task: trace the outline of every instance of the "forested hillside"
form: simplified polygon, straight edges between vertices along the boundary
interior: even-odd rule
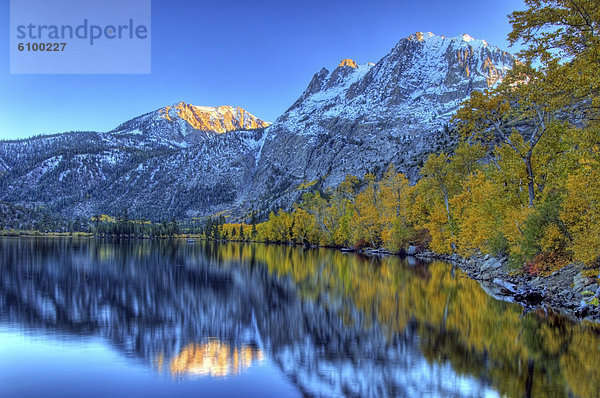
[[[556,0],[530,1],[526,11],[514,12],[510,17],[513,29],[509,37],[512,43],[522,43],[521,59],[501,83],[482,92],[474,92],[458,111],[453,120],[460,133],[460,144],[451,152],[442,152],[429,155],[420,170],[420,178],[414,185],[391,163],[381,179],[370,173],[361,178],[349,176],[337,187],[306,194],[292,212],[272,212],[268,221],[257,226],[256,239],[275,242],[291,242],[352,247],[385,248],[394,252],[405,250],[412,246],[431,249],[438,253],[457,253],[466,257],[478,252],[501,256],[508,255],[514,265],[526,267],[529,272],[548,274],[574,260],[597,267],[600,254],[600,131],[598,114],[600,77],[600,6],[595,1],[571,2]]]

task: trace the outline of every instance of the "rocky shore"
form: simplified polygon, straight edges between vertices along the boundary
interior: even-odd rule
[[[598,285],[598,279],[586,277],[581,273],[581,266],[574,263],[568,265],[546,277],[511,273],[507,266],[505,258],[496,258],[488,255],[474,256],[466,259],[456,255],[442,255],[429,251],[424,251],[413,256],[424,259],[434,259],[447,261],[459,267],[471,278],[480,282],[483,288],[491,295],[501,300],[515,302],[524,306],[526,310],[535,310],[539,309],[558,312],[576,320],[586,320],[600,323],[600,306],[589,303],[593,298],[600,296],[600,289]]]
[[[520,304],[524,307],[525,311],[542,310],[546,312],[555,312],[577,321],[583,320],[600,323],[600,305],[594,305],[591,301],[595,298],[600,299],[599,278],[583,276],[581,264],[572,263],[548,276],[539,276],[517,273],[509,269],[506,258],[498,258],[488,255],[475,255],[468,258],[464,258],[456,254],[452,255],[439,254],[429,250],[421,251],[418,247],[411,246],[403,255],[429,260],[442,260],[457,266],[472,279],[479,281],[483,289],[489,294],[497,299]],[[367,256],[384,256],[397,254],[381,248],[376,249],[370,248],[357,249],[349,247],[337,248],[343,252],[357,253]],[[316,245],[305,245],[306,247],[315,248],[321,247]]]

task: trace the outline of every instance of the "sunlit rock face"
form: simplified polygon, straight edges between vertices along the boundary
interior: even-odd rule
[[[181,102],[172,107],[168,106],[158,111],[166,119],[170,121],[176,120],[178,117],[184,120],[188,123],[195,129],[209,132],[224,133],[239,130],[252,130],[267,127],[269,124],[251,114],[239,107],[223,106],[215,107],[195,106]]]
[[[351,59],[343,59],[338,66],[339,67],[347,66],[353,68],[357,68],[357,65],[355,61]]]
[[[269,197],[276,207],[285,207],[299,199],[298,186],[304,181],[320,180],[324,187],[339,184],[347,174],[363,176],[366,172],[382,173],[390,162],[414,180],[418,173],[418,168],[428,153],[444,150],[458,139],[446,127],[462,102],[475,90],[483,90],[498,83],[512,66],[514,59],[512,55],[467,34],[450,38],[427,32],[418,32],[398,42],[391,52],[376,63],[357,64],[351,60],[343,60],[332,72],[324,68],[315,75],[305,91],[295,103],[266,130],[267,134],[249,198]]]
[[[120,139],[131,136],[145,142],[150,146],[160,145],[173,148],[183,148],[199,144],[217,134],[222,134],[230,132],[261,129],[266,127],[270,124],[262,120],[240,107],[224,106],[214,107],[190,105],[184,102],[180,102],[171,106],[165,107],[133,119],[122,124],[109,133]]]
[[[114,215],[127,209],[132,217],[160,220],[171,217],[184,218],[228,213],[232,219],[243,219],[252,211],[291,207],[303,194],[302,184],[314,181],[313,187],[324,188],[338,184],[348,174],[361,176],[368,172],[379,174],[391,163],[415,181],[419,168],[428,153],[444,150],[453,145],[457,138],[447,126],[461,103],[474,90],[482,90],[498,83],[514,63],[511,55],[483,41],[465,35],[449,38],[426,32],[419,32],[402,40],[377,63],[360,63],[344,58],[332,72],[325,68],[316,73],[301,96],[272,125],[238,107],[224,106],[217,107],[197,106],[182,102],[133,118],[107,133],[79,132],[0,143],[0,201],[36,207],[42,205],[70,217],[108,213]]]

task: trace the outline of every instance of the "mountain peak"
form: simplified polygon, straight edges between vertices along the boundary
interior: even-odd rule
[[[267,127],[270,123],[263,121],[240,107],[233,107],[228,105],[213,107],[192,105],[182,101],[172,106],[168,106],[159,110],[159,114],[165,119],[171,121],[178,117],[189,123],[193,129],[198,130],[215,132],[220,134],[237,130],[250,130]]]
[[[430,32],[416,32],[407,37],[408,40],[413,41],[423,41],[431,37],[435,36],[436,35]]]
[[[147,146],[154,147],[160,146],[175,147],[179,148],[196,145],[209,138],[229,132],[255,130],[267,127],[270,123],[263,121],[240,107],[235,107],[227,105],[214,107],[208,106],[197,106],[181,101],[175,104],[158,109],[125,122],[109,133],[118,137],[140,135]]]
[[[339,67],[347,66],[356,69],[357,67],[357,65],[355,61],[351,59],[343,59],[338,66]]]
[[[448,40],[456,42],[462,42],[474,44],[481,44],[485,47],[489,46],[485,40],[477,39],[466,33],[453,37],[447,37],[443,35],[437,35],[431,32],[416,32],[405,39],[412,41],[426,42],[437,39]]]
[[[463,33],[462,36],[462,40],[466,42],[473,41],[474,39],[473,37],[466,33]]]
[[[363,176],[366,171],[384,170],[391,162],[414,182],[418,178],[421,161],[430,153],[452,147],[457,139],[450,131],[452,117],[465,99],[475,90],[484,90],[500,81],[514,64],[513,55],[463,33],[454,37],[439,36],[429,32],[419,32],[398,41],[391,51],[374,64],[358,64],[348,58],[332,71],[324,68],[316,73],[305,91],[267,130],[261,131],[268,124],[237,106],[199,106],[181,102],[136,117],[107,133],[66,134],[62,136],[36,139],[35,143],[0,143],[0,170],[9,170],[2,178],[10,178],[0,191],[0,199],[29,204],[45,203],[67,215],[115,214],[126,208],[139,217],[187,217],[206,216],[228,210],[234,219],[252,209],[285,208],[300,200],[306,181],[319,181],[319,189],[337,186],[349,174]]]

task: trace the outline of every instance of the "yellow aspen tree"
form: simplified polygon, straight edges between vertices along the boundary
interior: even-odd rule
[[[315,223],[314,217],[302,208],[297,208],[293,214],[293,225],[292,230],[294,242],[306,244],[308,243],[313,244],[318,244],[319,241],[318,236],[318,232]]]
[[[568,227],[572,240],[570,247],[575,259],[587,264],[591,264],[600,258],[600,162],[593,160],[582,160],[582,167],[567,179],[567,194],[560,217]]]
[[[498,200],[497,188],[491,180],[482,172],[478,172],[464,182],[461,193],[455,196],[451,201],[457,224],[457,244],[460,254],[466,256],[473,255],[478,249],[485,253],[490,253],[489,243],[496,236],[501,225],[501,216],[499,212],[502,208]]]
[[[320,238],[319,244],[328,245],[333,244],[333,230],[331,217],[328,209],[329,205],[326,199],[322,197],[318,190],[316,193],[304,193],[301,208],[303,209],[314,218],[315,225],[319,232],[318,235]]]
[[[354,205],[355,215],[351,221],[354,244],[368,244],[372,247],[379,247],[381,243],[381,233],[382,227],[381,218],[383,211],[379,189],[378,185],[375,181],[375,175],[368,173],[365,177],[366,186],[356,197]]]
[[[381,218],[382,226],[381,239],[385,248],[394,252],[398,252],[402,249],[406,249],[413,231],[408,222],[408,204],[410,189],[409,182],[405,175],[397,172],[393,164],[390,164],[383,176],[383,178],[380,182],[380,192],[383,212]]]

